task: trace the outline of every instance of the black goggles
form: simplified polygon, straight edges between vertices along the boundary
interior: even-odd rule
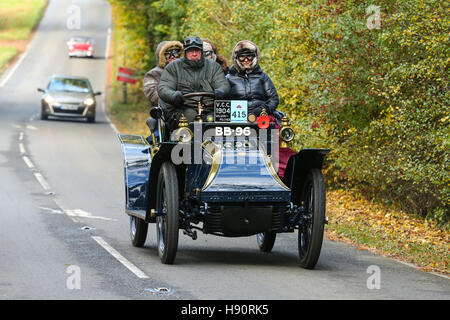
[[[240,62],[248,61],[252,61],[255,57],[257,55],[253,54],[248,54],[246,55],[240,55],[237,57]]]
[[[197,47],[201,48],[203,47],[203,43],[201,39],[198,37],[188,37],[184,39],[184,48],[186,49],[190,47]]]
[[[176,49],[171,49],[173,50],[168,50],[164,53],[166,58],[168,59],[172,57],[177,58],[181,57],[180,56],[180,50]]]
[[[213,52],[214,51],[205,51],[204,54],[206,57],[212,56]]]

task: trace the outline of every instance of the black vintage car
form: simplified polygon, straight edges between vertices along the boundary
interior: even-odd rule
[[[152,117],[158,120],[157,129],[147,138],[137,135],[118,134],[122,146],[125,180],[126,212],[130,217],[130,229],[131,241],[134,246],[141,247],[145,244],[149,222],[156,224],[158,252],[162,263],[173,264],[177,252],[180,229],[195,241],[198,229],[206,234],[229,237],[257,236],[257,243],[262,252],[272,251],[277,233],[298,231],[298,242],[300,266],[311,269],[315,266],[320,254],[326,220],[325,211],[325,186],[321,170],[324,158],[330,150],[324,149],[303,149],[298,152],[292,152],[281,176],[277,171],[277,156],[295,136],[286,116],[282,119],[281,128],[277,128],[267,115],[257,117],[247,113],[246,101],[215,101],[213,106],[203,102],[203,97],[211,97],[211,93],[191,93],[184,97],[199,97],[197,121],[189,124],[183,116],[177,128],[170,132],[162,108],[156,107],[151,110]],[[208,115],[201,111],[209,109],[214,111]]]

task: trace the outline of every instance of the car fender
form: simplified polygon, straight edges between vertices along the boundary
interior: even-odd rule
[[[330,151],[330,149],[302,149],[297,153],[291,156],[288,161],[283,179],[283,181],[286,185],[290,187],[291,191],[291,199],[295,204],[299,204],[301,195],[301,189],[306,176],[309,171],[314,168],[322,169],[323,164],[325,157]]]

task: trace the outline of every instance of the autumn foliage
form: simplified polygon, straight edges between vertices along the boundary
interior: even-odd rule
[[[398,204],[405,210],[434,218],[442,224],[447,223],[450,204],[449,128],[450,116],[448,77],[450,46],[449,5],[447,1],[429,0],[378,0],[374,7],[361,0],[273,0],[257,1],[193,0],[177,1],[111,0],[118,25],[125,30],[130,51],[127,57],[128,65],[145,71],[153,67],[155,47],[159,41],[170,39],[182,40],[184,36],[193,34],[212,39],[221,53],[230,59],[232,48],[237,41],[244,39],[252,40],[262,49],[261,67],[271,77],[280,95],[280,109],[289,114],[297,132],[296,147],[326,147],[333,150],[328,159],[326,172],[329,184],[357,188],[372,197]]]

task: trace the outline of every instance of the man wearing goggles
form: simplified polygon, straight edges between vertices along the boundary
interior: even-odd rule
[[[222,68],[214,61],[210,59],[205,59],[203,52],[203,41],[198,37],[192,36],[184,39],[184,57],[175,61],[167,66],[162,73],[160,82],[158,86],[158,92],[160,99],[160,105],[167,109],[169,126],[172,130],[178,125],[178,121],[182,114],[186,117],[189,122],[193,122],[197,114],[197,108],[200,97],[184,98],[184,94],[195,92],[209,92],[214,93],[215,99],[222,99],[228,96],[230,86],[224,75]],[[214,111],[212,106],[211,109],[204,110],[205,117]],[[212,102],[212,98],[203,98],[204,103]]]

